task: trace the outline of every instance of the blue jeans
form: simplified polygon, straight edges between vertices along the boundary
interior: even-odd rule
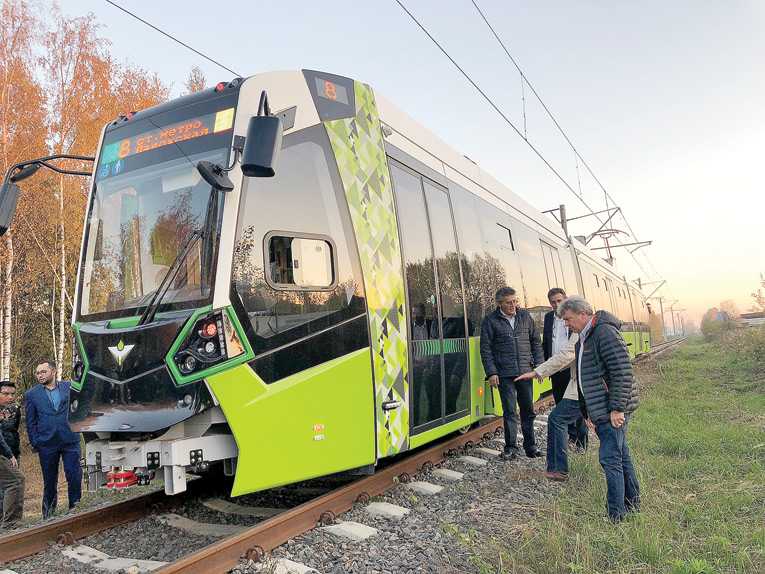
[[[551,472],[568,473],[568,463],[567,456],[569,425],[580,420],[584,424],[579,402],[564,398],[557,404],[548,417],[547,459],[547,470]],[[587,428],[585,424],[584,431],[585,435],[584,444],[586,444],[586,434]]]
[[[568,428],[568,433],[569,441],[574,443],[579,448],[586,449],[587,445],[588,430],[581,414],[576,421],[569,423]],[[570,381],[570,374],[568,369],[551,375],[552,391],[554,400],[556,406],[564,399],[564,395]]]
[[[42,512],[43,518],[48,518],[54,514],[57,504],[57,483],[59,468],[59,461],[63,460],[64,473],[68,484],[68,500],[70,510],[81,498],[82,470],[80,466],[80,447],[79,443],[44,446],[38,447],[38,453],[43,476],[44,488],[42,506]]]
[[[527,453],[536,448],[534,433],[534,427],[535,413],[533,407],[533,381],[526,381],[514,382],[512,377],[500,377],[499,391],[503,412],[504,435],[506,452],[517,449],[517,424],[516,399],[519,406],[524,449]]]
[[[614,521],[620,521],[625,515],[627,511],[639,509],[639,484],[626,440],[627,420],[620,429],[614,428],[609,421],[596,425],[596,432],[600,440],[599,459],[605,474],[607,489],[607,503],[609,517]]]

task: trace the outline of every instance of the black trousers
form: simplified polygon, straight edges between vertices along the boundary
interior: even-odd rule
[[[523,437],[523,448],[527,453],[536,447],[534,433],[534,424],[535,415],[533,407],[533,381],[513,382],[514,377],[500,377],[499,392],[502,405],[505,442],[505,451],[516,449],[517,423],[516,401],[520,409],[521,426]]]
[[[574,442],[577,447],[586,448],[587,444],[588,431],[584,419],[580,416],[577,420],[568,424],[568,435],[569,441]],[[567,387],[570,381],[570,371],[567,369],[551,375],[552,391],[556,406],[562,401]]]

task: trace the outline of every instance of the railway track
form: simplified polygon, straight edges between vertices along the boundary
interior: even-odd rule
[[[224,572],[236,567],[242,557],[258,561],[270,551],[291,539],[319,525],[332,523],[337,515],[349,510],[355,503],[364,502],[408,480],[416,473],[440,465],[448,454],[470,448],[484,440],[493,438],[502,431],[501,418],[496,418],[468,431],[419,450],[378,470],[374,475],[356,480],[264,520],[240,533],[227,537],[179,559],[156,571],[162,574],[182,574]],[[148,516],[168,499],[162,490],[66,517],[0,537],[0,565],[44,551],[50,544],[72,545],[77,540]],[[687,338],[683,337],[657,345],[650,352],[636,357],[635,362],[660,355],[684,342]],[[190,482],[186,497],[195,496],[203,480]],[[536,409],[543,409],[552,405],[551,397],[547,397],[537,402]]]
[[[273,549],[290,539],[317,526],[333,522],[336,515],[349,509],[357,502],[363,502],[394,487],[399,483],[406,482],[417,472],[440,464],[448,453],[476,444],[485,438],[495,437],[501,427],[501,419],[497,418],[467,432],[418,451],[381,469],[373,475],[342,486],[263,521],[239,534],[228,537],[168,565],[157,571],[162,573],[187,572],[225,572],[234,567],[243,556],[258,560]],[[162,490],[51,521],[0,537],[0,565],[45,551],[52,543],[69,546],[88,536],[144,518],[169,500]],[[181,496],[186,498],[195,496],[204,490],[203,479],[189,483],[189,492]],[[544,407],[549,400],[543,399],[536,404]]]
[[[648,353],[644,353],[636,357],[635,361],[638,362],[650,357],[655,358],[669,350],[678,346],[688,339],[687,335],[666,341],[665,342],[654,346]]]

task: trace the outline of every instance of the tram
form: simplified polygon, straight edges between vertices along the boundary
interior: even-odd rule
[[[115,467],[145,480],[161,475],[168,495],[185,491],[187,475],[220,461],[226,475],[233,476],[233,496],[343,471],[370,472],[381,461],[502,412],[485,381],[479,354],[480,318],[494,307],[494,293],[499,286],[511,285],[540,325],[551,286],[582,295],[622,319],[625,338],[633,355],[650,347],[647,313],[643,293],[576,239],[568,237],[544,215],[361,82],[328,73],[304,70],[268,73],[233,80],[118,119],[105,126],[95,158],[83,236],[73,317],[74,349],[70,425],[85,436],[88,484],[99,487]],[[32,163],[8,171],[0,200],[0,228],[9,226],[21,175]],[[536,397],[550,388],[547,380],[535,386]]]

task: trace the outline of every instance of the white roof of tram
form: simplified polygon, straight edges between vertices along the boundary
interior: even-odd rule
[[[558,242],[565,243],[565,238],[559,225],[480,167],[474,162],[458,152],[379,93],[372,85],[381,121],[392,132],[384,136],[387,141],[447,178],[513,216],[549,238],[555,237]],[[239,106],[241,110],[252,107],[251,113],[242,114],[236,127],[237,132],[246,133],[246,119],[250,114],[254,116],[261,89],[267,89],[273,110],[277,110],[292,106],[297,107],[295,124],[290,131],[297,130],[316,124],[320,121],[302,71],[276,71],[257,74],[246,79],[242,87],[242,96]],[[615,266],[610,266],[595,252],[576,240],[576,248],[587,255],[605,271],[621,278],[621,274]]]
[[[437,136],[397,107],[381,94],[374,92],[382,123],[393,131],[384,138],[393,145],[409,154],[427,166],[504,211],[508,211],[515,217],[536,230],[557,237],[558,241],[566,242],[565,237],[559,225],[505,185],[481,168],[473,161],[458,152]],[[575,247],[604,270],[621,278],[621,273],[617,267],[608,265],[602,257],[575,239]]]

